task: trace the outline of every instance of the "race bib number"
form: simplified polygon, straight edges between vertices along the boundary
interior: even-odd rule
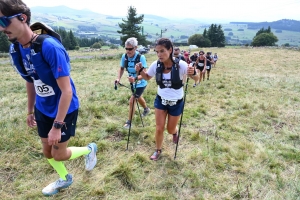
[[[34,80],[34,83],[36,94],[40,96],[41,97],[46,97],[50,96],[55,95],[55,93],[52,87],[43,83],[41,80]]]
[[[200,67],[203,67],[204,65],[204,63],[198,63],[199,68]]]
[[[206,69],[210,69],[210,66],[206,66]]]
[[[163,101],[161,101],[162,105],[170,105],[171,106],[176,105],[177,101],[178,100],[167,100],[162,98],[161,100]]]

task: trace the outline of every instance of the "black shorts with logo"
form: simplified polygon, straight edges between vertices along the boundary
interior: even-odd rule
[[[35,112],[34,110],[35,117],[37,124],[38,129],[38,133],[41,138],[48,138],[48,134],[52,128],[53,127],[53,123],[55,119],[56,118],[52,118],[45,115],[41,112],[35,107]],[[59,143],[61,143],[69,140],[71,136],[75,136],[75,131],[78,114],[78,109],[66,115],[64,121],[66,124],[61,129],[61,139]]]

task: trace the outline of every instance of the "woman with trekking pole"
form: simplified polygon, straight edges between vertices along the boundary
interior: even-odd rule
[[[153,62],[146,73],[141,63],[137,63],[135,67],[136,71],[139,72],[143,79],[148,80],[155,76],[158,87],[157,95],[155,99],[154,105],[155,109],[156,131],[155,136],[156,145],[156,149],[150,159],[155,161],[158,160],[162,152],[163,136],[164,128],[167,120],[167,130],[169,134],[172,134],[173,139],[173,143],[177,144],[179,138],[178,133],[177,125],[181,115],[183,111],[184,102],[183,98],[184,96],[183,85],[184,80],[184,75],[191,75],[195,73],[194,68],[190,66],[185,62],[181,60],[176,62],[173,58],[173,44],[168,38],[162,38],[157,41],[155,49],[159,60]]]

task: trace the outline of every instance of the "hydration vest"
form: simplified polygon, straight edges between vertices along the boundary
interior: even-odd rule
[[[210,56],[206,56],[207,61],[206,62],[206,66],[211,66],[211,61],[213,60]]]
[[[137,54],[135,59],[134,62],[134,67],[138,62],[139,64],[140,60],[141,54]],[[128,62],[128,57],[126,53],[125,55],[125,66],[124,66],[127,72],[128,72],[128,64],[129,60]]]
[[[166,87],[163,83],[163,78],[164,64],[159,61],[157,61],[156,76],[156,80],[157,86],[158,84],[160,88],[167,88],[180,89],[183,85],[183,83],[181,79],[180,80],[179,67],[179,61],[177,61],[175,62],[177,63],[172,65],[171,74],[171,85],[170,87]]]

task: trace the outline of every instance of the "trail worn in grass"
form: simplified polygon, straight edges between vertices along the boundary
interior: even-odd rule
[[[174,160],[175,146],[170,135],[165,134],[162,157],[158,162],[150,161],[149,157],[155,149],[154,135],[155,125],[153,104],[157,88],[154,79],[150,81],[144,95],[152,113],[143,119],[145,126],[143,128],[137,110],[133,122],[128,151],[126,147],[128,130],[121,128],[128,116],[128,100],[132,91],[124,87],[113,88],[120,60],[111,56],[99,57],[94,51],[91,59],[72,59],[72,77],[76,85],[81,104],[77,127],[76,137],[71,139],[70,146],[84,146],[91,142],[96,142],[99,148],[97,165],[91,173],[84,172],[84,157],[64,162],[74,177],[74,183],[67,189],[48,199],[258,199],[299,199],[300,193],[300,127],[299,123],[300,115],[300,86],[299,77],[300,71],[299,52],[276,49],[241,49],[215,48],[203,50],[219,54],[219,60],[216,67],[212,69],[210,80],[202,82],[200,86],[192,88],[193,80],[189,80],[188,90],[181,130],[181,136],[176,160]],[[59,177],[48,164],[42,153],[40,140],[37,134],[37,129],[26,128],[26,94],[25,83],[8,64],[2,64],[0,76],[1,81],[0,120],[1,139],[0,144],[0,189],[1,199],[44,199],[41,189]],[[146,55],[149,66],[156,58],[155,54]],[[120,82],[129,87],[125,74]],[[80,56],[80,52],[70,52],[71,56]]]

